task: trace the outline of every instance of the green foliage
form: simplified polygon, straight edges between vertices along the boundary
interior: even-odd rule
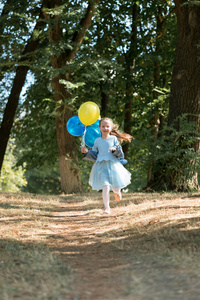
[[[13,154],[15,146],[14,141],[10,141],[5,157],[3,165],[1,172],[0,183],[0,190],[3,192],[18,192],[22,189],[21,188],[27,185],[27,182],[25,178],[25,170],[22,166],[16,167],[15,168],[16,162],[16,160]]]
[[[58,163],[54,165],[56,166],[42,165],[41,167],[35,168],[28,170],[25,174],[27,182],[27,186],[23,187],[22,191],[24,192],[42,194],[59,194],[61,193],[60,182],[60,176],[58,167]]]
[[[63,37],[58,44],[48,42],[48,26],[53,20],[46,21],[46,27],[34,33],[34,38],[41,36],[40,47],[35,51],[32,62],[28,64],[35,80],[33,85],[27,89],[22,99],[12,133],[16,142],[15,156],[17,161],[17,165],[21,166],[26,163],[28,185],[27,190],[34,192],[38,191],[50,193],[58,191],[57,184],[59,180],[57,172],[50,173],[50,168],[54,169],[58,155],[54,117],[56,109],[51,84],[52,77],[60,73],[65,74],[70,74],[70,81],[61,82],[72,96],[59,106],[64,104],[65,109],[72,108],[75,116],[81,104],[86,101],[95,101],[101,108],[102,94],[107,95],[109,101],[107,114],[123,129],[126,103],[131,100],[133,104],[132,117],[132,133],[135,138],[129,148],[127,168],[132,172],[133,184],[129,187],[136,190],[145,185],[148,166],[148,162],[151,158],[151,150],[152,145],[149,139],[150,122],[155,113],[167,118],[168,108],[168,93],[174,56],[176,37],[176,21],[173,3],[160,1],[145,1],[138,3],[137,38],[136,42],[132,45],[132,14],[133,2],[127,0],[123,1],[113,0],[101,0],[96,15],[74,60],[60,69],[52,69],[50,59],[51,55],[64,55],[65,51],[73,48],[73,35],[78,28],[79,21],[84,14],[86,5],[85,1],[71,1],[67,3],[63,1],[60,7],[48,10],[50,16],[59,15],[61,19],[61,25]],[[0,89],[3,100],[0,105],[0,121],[6,101],[7,92],[12,84],[12,77],[27,40],[31,36],[33,27],[38,16],[40,4],[36,1],[11,1],[13,6],[7,8],[7,13],[0,20],[5,32],[0,42],[1,46],[2,77],[4,76]],[[91,163],[82,161],[80,156],[80,167],[83,185],[88,190],[88,179],[91,168]],[[162,9],[162,35],[158,35],[156,19],[160,5]],[[160,75],[156,83],[156,88],[153,80],[155,63],[160,63]],[[132,87],[127,95],[127,82]],[[52,180],[56,182],[55,186],[51,189],[48,182],[53,185]],[[132,68],[128,59],[131,52]],[[9,73],[5,73],[4,66]]]
[[[131,172],[131,183],[127,188],[132,191],[139,191],[143,189],[146,185],[147,184],[147,180],[148,164],[147,165],[148,159],[148,153],[147,140],[147,136],[145,140],[145,138],[135,134],[135,138],[131,143],[129,147],[129,152],[127,157],[126,158],[128,161],[127,165],[124,166]]]
[[[48,88],[48,81],[44,78],[35,78],[34,85],[30,86],[26,92],[26,99],[19,107],[17,115],[18,117],[15,121],[12,133],[15,137],[15,140],[17,147],[15,154],[17,158],[17,165],[21,165],[26,161],[26,169],[29,170],[41,166],[47,162],[51,167],[57,160],[58,155],[56,134],[55,123],[55,119],[53,115],[54,107],[54,103],[51,99],[52,95]],[[48,100],[44,98],[48,96]]]
[[[84,191],[88,192],[92,190],[92,189],[88,182],[89,182],[89,178],[90,174],[93,164],[93,162],[87,161],[82,160],[83,157],[80,157],[79,160],[80,170],[81,180],[83,187]]]
[[[156,180],[165,179],[163,183],[165,189],[175,189],[179,191],[194,190],[197,188],[198,181],[193,179],[198,177],[196,176],[200,171],[200,160],[198,152],[195,151],[195,144],[199,144],[200,138],[200,128],[197,127],[196,122],[188,120],[188,114],[184,114],[175,120],[175,124],[178,120],[180,126],[179,130],[175,129],[175,125],[169,126],[164,129],[163,137],[157,140],[156,143],[152,143],[152,150],[149,156],[150,160],[154,162],[154,174],[158,174]]]
[[[160,190],[192,191],[197,189],[198,179],[200,172],[200,162],[199,153],[194,150],[194,145],[199,143],[200,139],[200,135],[196,123],[192,121],[188,121],[188,115],[182,115],[178,120],[180,124],[180,128],[178,131],[173,125],[168,127],[166,123],[156,142],[155,142],[151,132],[153,128],[144,128],[135,135],[135,139],[131,143],[127,159],[128,159],[128,163],[126,167],[132,172],[132,184],[128,187],[130,190],[139,191],[146,187],[148,170],[152,167],[153,179],[149,186],[153,189]]]

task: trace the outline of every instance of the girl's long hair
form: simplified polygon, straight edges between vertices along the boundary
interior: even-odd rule
[[[131,141],[133,137],[133,136],[122,131],[118,130],[119,126],[118,124],[113,123],[113,120],[111,118],[105,117],[101,119],[99,123],[99,126],[101,126],[101,122],[104,121],[109,121],[111,122],[111,126],[112,128],[110,133],[111,135],[115,135],[119,141],[120,142],[126,141],[131,142]]]

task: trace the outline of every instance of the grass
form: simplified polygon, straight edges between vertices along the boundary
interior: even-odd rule
[[[59,255],[57,255],[45,244],[45,235],[49,233],[47,231],[48,223],[47,218],[58,202],[56,198],[35,196],[24,194],[2,194],[0,197],[0,224],[1,222],[0,232],[0,299],[8,300],[17,298],[22,299],[65,299],[70,290],[71,274],[69,266],[64,264]]]
[[[56,246],[60,243],[64,250],[73,259],[75,253],[81,257],[82,253],[91,258],[91,265],[95,263],[95,256],[99,255],[94,245],[100,244],[102,248],[101,252],[106,251],[113,257],[117,256],[129,261],[130,266],[123,275],[127,286],[127,294],[136,296],[142,299],[165,299],[160,296],[166,287],[166,292],[170,299],[176,299],[171,293],[177,289],[179,294],[187,290],[187,285],[193,288],[195,292],[200,292],[196,282],[200,281],[200,195],[194,194],[156,193],[124,193],[122,202],[116,203],[111,194],[111,216],[103,216],[101,211],[102,201],[100,193],[87,193],[80,195],[52,196],[44,196],[38,195],[1,193],[0,199],[0,299],[5,300],[18,298],[27,300],[38,299],[67,299],[71,289],[71,285],[74,281],[68,261],[64,259]],[[193,294],[189,294],[184,299],[188,299]],[[94,253],[94,261],[91,257]],[[94,299],[92,293],[90,299]],[[163,276],[162,285],[160,281]]]
[[[142,247],[142,251],[150,253],[164,253],[173,254],[175,260],[180,260],[180,258],[184,253],[188,256],[187,260],[192,260],[196,257],[199,261],[200,231],[200,197],[191,197],[188,195],[167,193],[165,194],[133,194],[130,200],[130,196],[124,197],[126,203],[120,207],[118,234],[127,240],[124,244],[124,248],[134,247],[134,249]],[[130,236],[129,243],[125,236]]]
[[[66,293],[66,283],[69,282],[69,278],[70,270],[67,266],[63,266],[62,262],[43,245],[29,245],[18,242],[14,240],[5,240],[7,241],[2,241],[0,249],[1,250],[0,273],[0,299],[7,299],[21,298],[26,299],[61,299]]]

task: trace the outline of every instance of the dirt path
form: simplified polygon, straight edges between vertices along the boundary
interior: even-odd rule
[[[112,204],[113,207],[111,216],[105,215],[101,212],[101,196],[89,200],[87,196],[73,196],[73,199],[63,197],[63,202],[61,207],[50,216],[51,232],[48,239],[48,243],[54,251],[61,254],[64,262],[70,265],[73,278],[71,286],[72,289],[67,299],[72,300],[114,300],[118,299],[122,300],[165,299],[175,299],[196,300],[200,298],[200,277],[192,270],[190,271],[182,265],[172,262],[171,256],[167,255],[165,251],[154,252],[147,250],[156,246],[153,241],[142,233],[135,235],[134,231],[126,230],[124,224],[126,221],[123,216],[127,214],[125,202],[123,202],[123,207],[115,203]]]
[[[125,299],[126,293],[126,285],[124,281],[123,273],[126,272],[128,263],[122,252],[115,249],[107,238],[106,230],[110,230],[110,224],[115,223],[117,219],[116,215],[103,215],[100,209],[92,210],[84,206],[82,202],[74,203],[74,200],[72,200],[62,206],[62,211],[54,213],[53,217],[53,224],[55,227],[55,235],[51,235],[50,239],[52,247],[56,248],[56,251],[62,254],[64,260],[70,265],[74,281],[69,299],[79,299],[83,300],[90,299]]]

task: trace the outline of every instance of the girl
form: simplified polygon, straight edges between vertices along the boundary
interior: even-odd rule
[[[109,195],[110,189],[112,188],[116,200],[119,201],[122,199],[121,193],[121,189],[130,184],[131,176],[130,172],[121,164],[119,158],[123,158],[124,156],[123,152],[118,140],[123,141],[131,141],[132,136],[118,130],[118,126],[113,123],[112,119],[108,118],[103,118],[100,120],[99,127],[101,132],[101,136],[95,140],[94,145],[91,151],[88,151],[86,147],[82,147],[81,151],[87,156],[91,152],[97,154],[97,158],[92,168],[89,180],[89,184],[91,185],[93,190],[102,190],[102,193],[104,205],[104,212],[110,214]]]

